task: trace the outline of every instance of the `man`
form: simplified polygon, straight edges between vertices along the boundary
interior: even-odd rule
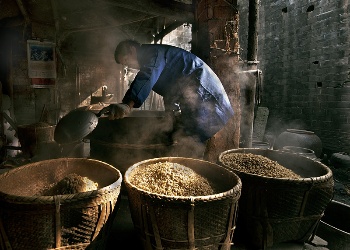
[[[130,113],[132,108],[139,108],[146,99],[152,90],[163,97],[165,109],[169,111],[174,110],[175,104],[181,111],[180,119],[182,135],[188,139],[190,138],[191,145],[204,145],[207,140],[224,127],[227,122],[234,114],[231,104],[221,82],[217,76],[207,64],[198,57],[191,53],[180,48],[168,45],[152,44],[141,44],[132,40],[126,40],[119,43],[115,51],[115,59],[117,63],[139,70],[120,104],[112,104],[104,109],[110,112],[110,119],[119,119],[125,117]]]

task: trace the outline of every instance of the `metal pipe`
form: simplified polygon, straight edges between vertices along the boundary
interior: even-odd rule
[[[249,16],[248,21],[249,19],[248,38],[247,59],[249,63],[256,64],[257,62],[258,39],[258,32],[259,12],[259,0],[249,0]]]
[[[258,69],[253,69],[251,70],[246,70],[239,72],[240,74],[245,73],[249,73],[256,74],[257,75],[262,73],[262,71]]]
[[[246,81],[248,82],[242,83],[241,88],[242,99],[241,101],[242,107],[241,105],[242,114],[240,136],[241,138],[240,143],[240,147],[248,148],[252,147],[253,131],[254,116],[254,112],[256,96],[256,81],[250,80]],[[257,62],[258,40],[259,0],[249,0],[249,19],[248,37],[247,60],[248,68],[247,72],[256,73],[259,77],[259,72],[257,68],[258,60]]]

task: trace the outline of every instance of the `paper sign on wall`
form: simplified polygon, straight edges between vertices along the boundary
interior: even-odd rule
[[[55,43],[36,40],[27,40],[27,45],[28,67],[28,74],[29,78],[42,79],[52,79],[49,81],[38,81],[47,83],[48,82],[52,83],[57,76],[56,71]],[[34,82],[38,82],[35,79]]]

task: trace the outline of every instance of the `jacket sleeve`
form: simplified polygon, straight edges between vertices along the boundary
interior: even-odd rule
[[[165,60],[159,51],[155,48],[150,48],[143,52],[141,56],[140,65],[140,70],[131,84],[124,97],[122,101],[123,103],[127,103],[131,100],[134,101],[134,108],[139,108],[143,103],[146,99],[150,93],[153,87],[157,81],[165,66]]]

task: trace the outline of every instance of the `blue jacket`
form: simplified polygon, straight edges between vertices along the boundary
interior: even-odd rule
[[[201,141],[207,140],[225,125],[228,120],[233,116],[234,112],[221,82],[217,76],[207,64],[195,55],[187,51],[180,48],[167,45],[151,44],[144,44],[137,50],[138,59],[140,70],[131,84],[122,101],[125,103],[131,100],[135,103],[134,107],[137,108],[141,106],[152,90],[163,97],[166,110],[173,108],[175,103],[180,105],[183,128],[190,135],[197,135]]]

